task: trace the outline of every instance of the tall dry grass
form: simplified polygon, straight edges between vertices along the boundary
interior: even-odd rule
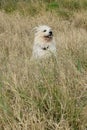
[[[11,13],[15,11],[19,11],[20,13],[24,15],[29,15],[27,14],[34,16],[36,14],[38,14],[42,11],[53,11],[57,13],[58,15],[68,19],[69,17],[73,15],[74,12],[82,11],[83,10],[87,10],[87,0],[37,0],[39,1],[35,0],[0,0],[0,9],[3,10],[8,13]]]
[[[79,13],[74,14],[74,17],[70,19],[70,21],[59,19],[56,14],[48,12],[39,14],[34,17],[30,16],[25,17],[18,14],[19,13],[11,14],[5,14],[4,12],[0,12],[0,130],[87,130],[87,27],[86,29],[87,23],[84,24],[84,19],[87,19],[86,12]],[[33,27],[37,26],[39,24],[46,24],[52,27],[54,31],[54,35],[56,39],[58,58],[57,56],[57,60],[53,58],[48,61],[42,61],[38,63],[34,62],[30,62],[30,58],[32,54],[33,41],[34,35],[32,31]],[[78,20],[82,20],[78,24]]]

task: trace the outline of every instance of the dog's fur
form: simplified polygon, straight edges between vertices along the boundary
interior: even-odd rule
[[[56,55],[56,50],[55,41],[53,35],[52,29],[48,26],[44,25],[40,26],[39,26],[35,28],[35,36],[33,50],[32,59],[40,59],[50,57],[52,55],[56,56],[54,55]]]

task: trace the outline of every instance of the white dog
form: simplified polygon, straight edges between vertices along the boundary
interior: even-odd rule
[[[33,50],[32,58],[35,59],[40,59],[49,57],[53,55],[55,56],[56,54],[56,50],[55,41],[53,35],[52,29],[48,26],[44,25],[40,26],[39,26],[35,28],[35,32],[36,30],[35,35]]]

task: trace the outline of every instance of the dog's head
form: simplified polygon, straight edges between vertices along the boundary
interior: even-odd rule
[[[48,26],[44,25],[40,26],[39,26],[35,28],[35,36],[39,38],[45,40],[43,41],[50,42],[51,41],[53,37],[53,33],[52,29]]]

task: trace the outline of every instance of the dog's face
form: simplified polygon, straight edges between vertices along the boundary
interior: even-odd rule
[[[51,28],[48,26],[44,25],[42,26],[36,27],[36,31],[35,36],[39,38],[45,40],[43,41],[50,42],[51,41],[53,37],[53,33]]]

